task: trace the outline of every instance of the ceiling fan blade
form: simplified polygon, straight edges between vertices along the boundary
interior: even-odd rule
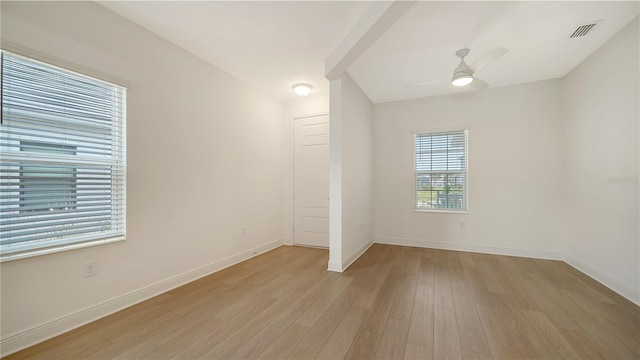
[[[490,86],[485,82],[484,81],[474,77],[474,80],[468,85],[478,90],[482,90]]]
[[[408,85],[405,87],[409,88],[431,84],[436,83],[447,81],[451,81],[451,79],[447,78],[445,79],[441,79],[423,82]]]
[[[469,67],[475,72],[480,71],[487,66],[508,52],[509,50],[501,47],[497,47],[479,59]]]

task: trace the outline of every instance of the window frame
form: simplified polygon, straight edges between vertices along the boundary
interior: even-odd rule
[[[117,181],[121,190],[117,191],[112,187],[111,194],[120,198],[122,205],[117,207],[112,204],[111,209],[111,219],[121,219],[120,231],[112,235],[104,236],[94,233],[82,234],[78,236],[47,240],[46,245],[38,247],[28,245],[13,252],[8,251],[0,254],[0,263],[15,260],[76,249],[118,242],[126,240],[127,232],[126,221],[127,193],[126,189],[127,177],[127,130],[127,87],[126,82],[113,78],[107,81],[110,77],[95,71],[52,57],[19,47],[10,43],[3,43],[0,53],[1,58],[5,54],[30,61],[50,68],[54,70],[69,73],[92,81],[106,84],[113,87],[115,93],[119,94],[119,100],[114,103],[114,113],[119,113],[118,121],[112,125],[120,127],[116,135],[117,142],[112,145],[120,159],[117,170],[121,175],[114,175],[114,168],[100,168],[100,161],[92,164],[86,163],[90,167],[95,166],[112,174],[109,178],[112,182]],[[2,72],[0,72],[0,96],[4,95],[1,80],[3,80]],[[72,162],[68,165],[73,168],[75,177],[78,164]],[[53,159],[52,164],[64,164],[65,160]],[[0,126],[4,125],[4,114],[2,114]],[[19,164],[20,168],[22,173],[23,164]],[[1,62],[0,71],[3,71]],[[11,158],[16,156],[7,155]],[[73,189],[76,194],[77,188]],[[24,191],[20,190],[21,196]],[[74,204],[76,199],[74,195]],[[55,158],[55,154],[51,156]],[[87,162],[83,160],[79,162]]]
[[[413,203],[412,208],[414,213],[433,213],[450,214],[465,215],[469,213],[470,196],[469,191],[470,186],[469,153],[470,144],[469,137],[469,126],[464,126],[460,127],[437,128],[414,130],[411,133],[411,137],[412,143],[411,147],[412,151],[412,167],[411,171],[412,181],[411,192],[412,190],[411,198]],[[460,131],[464,131],[465,137],[465,168],[464,201],[464,209],[459,210],[442,208],[418,208],[417,205],[416,168],[416,155],[417,151],[416,146],[416,138],[420,135],[425,135],[454,132],[458,132]]]

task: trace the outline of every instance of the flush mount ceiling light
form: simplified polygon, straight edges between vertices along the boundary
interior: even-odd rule
[[[305,83],[300,83],[293,85],[292,88],[297,95],[302,97],[307,96],[312,92],[313,86],[309,84]]]

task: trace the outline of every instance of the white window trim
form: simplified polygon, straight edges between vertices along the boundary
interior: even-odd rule
[[[10,254],[3,255],[0,259],[0,263],[39,256],[56,253],[83,248],[112,243],[124,241],[127,239],[124,236],[110,238],[93,240],[85,242],[74,243],[32,250]]]
[[[411,171],[412,185],[410,187],[412,203],[410,205],[414,213],[434,213],[460,215],[469,215],[470,193],[469,189],[470,179],[469,158],[470,140],[469,136],[470,126],[462,126],[460,127],[448,127],[440,128],[418,129],[411,131],[411,146],[412,166]],[[416,166],[416,162],[415,155],[416,151],[415,146],[415,135],[434,133],[447,132],[453,132],[455,131],[466,131],[466,154],[465,158],[466,164],[466,174],[465,189],[466,193],[465,200],[465,210],[427,209],[422,209],[416,208],[415,170]]]

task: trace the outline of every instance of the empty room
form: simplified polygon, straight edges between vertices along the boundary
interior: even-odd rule
[[[420,1],[1,1],[0,6],[0,69],[2,112],[0,129],[0,358],[11,359],[640,359],[640,1],[537,2]]]

